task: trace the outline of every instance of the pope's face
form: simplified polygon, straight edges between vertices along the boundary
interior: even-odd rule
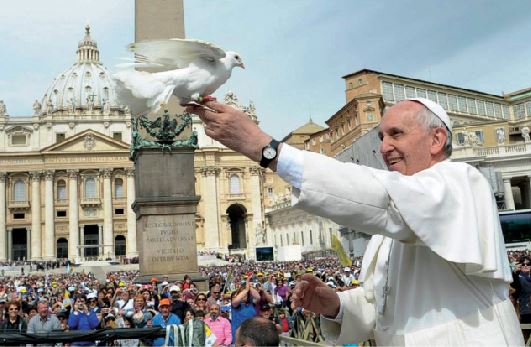
[[[384,115],[381,121],[379,135],[381,140],[380,151],[386,164],[390,171],[396,171],[406,175],[411,175],[428,168],[432,165],[432,159],[431,152],[432,146],[433,130],[428,130],[416,120],[416,115],[424,106],[418,103],[411,101],[404,101],[398,103],[390,108]]]

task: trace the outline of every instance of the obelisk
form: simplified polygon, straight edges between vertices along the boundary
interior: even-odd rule
[[[168,276],[171,281],[182,279],[185,274],[190,275],[199,288],[204,290],[206,286],[198,271],[195,225],[195,216],[199,198],[195,193],[194,158],[194,147],[161,150],[160,148],[141,148],[134,154],[136,199],[133,206],[137,219],[137,244],[139,252],[140,282],[148,282],[153,277]],[[184,16],[182,0],[135,0],[135,42],[151,39],[184,38]],[[171,116],[184,113],[173,97],[167,108]],[[151,119],[159,115],[147,115]],[[185,134],[190,134],[191,128]]]

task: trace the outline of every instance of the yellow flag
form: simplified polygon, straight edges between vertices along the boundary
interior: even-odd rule
[[[338,256],[340,262],[342,266],[350,266],[352,265],[352,261],[343,248],[340,241],[337,237],[336,235],[332,235],[332,248]]]

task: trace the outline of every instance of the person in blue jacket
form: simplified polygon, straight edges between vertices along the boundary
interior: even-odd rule
[[[91,311],[85,301],[85,297],[78,297],[73,307],[73,310],[69,316],[67,324],[68,324],[69,330],[75,330],[86,331],[96,329],[99,325],[99,320],[96,313],[92,309]],[[92,341],[81,341],[72,343],[72,345],[83,346],[89,345],[93,345],[95,343]]]
[[[159,313],[153,318],[152,323],[152,327],[160,327],[165,329],[167,325],[174,324],[181,324],[180,318],[176,315],[170,312],[171,310],[171,304],[170,299],[166,298],[160,300],[159,307]],[[157,338],[153,341],[153,346],[164,346],[165,338],[161,337]],[[172,346],[175,345],[174,336],[170,335],[168,342],[168,346]]]

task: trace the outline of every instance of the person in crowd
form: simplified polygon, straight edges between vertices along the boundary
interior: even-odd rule
[[[188,302],[184,301],[183,298],[180,288],[175,285],[170,288],[170,292],[172,303],[172,307],[171,312],[179,317],[179,318],[182,322],[184,319],[184,314],[186,310],[190,309]]]
[[[187,309],[184,314],[184,318],[183,323],[186,324],[189,320],[193,320],[195,317],[195,311],[191,308],[189,309]]]
[[[225,318],[220,315],[220,305],[215,303],[210,306],[208,318],[207,316],[204,321],[210,328],[216,337],[216,344],[219,346],[230,346],[232,342],[232,338],[231,323]]]
[[[243,346],[247,347],[258,346],[279,346],[280,342],[279,332],[275,326],[270,320],[259,317],[256,317],[245,320],[237,330],[236,335],[236,341],[235,346]]]
[[[172,324],[181,324],[180,318],[176,315],[170,312],[171,306],[170,299],[166,298],[159,301],[159,312],[153,319],[153,327],[157,327],[166,328],[167,325]],[[155,346],[163,346],[165,338],[161,337],[154,339],[153,344]],[[175,344],[174,343],[174,337],[171,335],[168,343],[171,345]]]
[[[198,310],[207,311],[207,297],[205,294],[201,293],[199,293],[195,299],[195,307],[196,311]]]
[[[0,331],[6,333],[25,333],[27,329],[27,324],[24,320],[20,314],[21,306],[18,301],[14,301],[7,304],[8,315],[4,322],[0,324]]]
[[[287,319],[286,309],[280,309],[278,312],[278,316],[275,321],[276,325],[280,326],[280,330],[281,334],[285,335],[289,333],[290,327],[288,317]]]
[[[250,277],[248,277],[246,281],[246,285],[244,287],[240,287],[234,294],[232,301],[231,308],[231,322],[232,336],[233,340],[236,340],[236,331],[238,328],[244,321],[257,315],[257,312],[253,303],[253,300],[259,300],[259,295],[251,286]]]
[[[216,284],[210,288],[210,297],[209,297],[207,302],[207,306],[209,306],[215,303],[218,304],[222,304],[221,295],[221,286],[218,284]]]
[[[293,293],[294,304],[331,318],[322,322],[330,340],[340,344],[360,341],[373,337],[381,345],[401,345],[410,340],[419,345],[434,344],[473,344],[484,343],[502,345],[523,344],[523,339],[513,307],[508,297],[507,286],[512,278],[503,241],[496,203],[488,182],[478,170],[467,164],[450,161],[452,128],[449,117],[441,106],[428,99],[417,98],[400,101],[386,110],[379,125],[380,151],[389,170],[379,170],[350,163],[344,163],[316,153],[302,151],[273,139],[261,130],[247,114],[230,106],[209,100],[205,106],[188,106],[187,112],[198,114],[205,125],[205,134],[234,150],[271,169],[292,185],[293,201],[295,206],[373,236],[367,248],[363,263],[367,266],[360,275],[365,284],[355,289],[338,293],[313,275],[305,274]]]
[[[85,297],[78,297],[74,304],[73,309],[68,318],[68,324],[69,330],[74,330],[87,331],[97,329],[100,323],[100,322],[95,311],[89,308],[85,301]],[[83,341],[79,342],[74,342],[73,345],[85,346],[86,345],[92,345],[95,343],[88,341]]]
[[[32,317],[29,321],[27,328],[27,333],[32,334],[44,334],[49,333],[56,330],[61,330],[61,326],[59,321],[55,315],[50,314],[48,304],[46,301],[39,301],[37,304],[37,308],[38,314]]]

